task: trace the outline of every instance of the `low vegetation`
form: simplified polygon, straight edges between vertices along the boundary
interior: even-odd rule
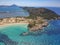
[[[40,8],[28,7],[24,7],[24,9],[28,11],[30,15],[28,18],[32,18],[33,19],[37,17],[37,16],[42,17],[45,19],[50,19],[48,20],[52,19],[55,19],[59,17],[60,16],[53,11],[45,8]]]

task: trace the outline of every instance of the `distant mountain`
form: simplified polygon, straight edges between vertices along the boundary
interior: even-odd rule
[[[12,17],[21,16],[28,16],[29,14],[27,11],[22,8],[18,7],[20,6],[14,5],[10,5],[12,6],[0,6],[0,18],[8,17]]]
[[[30,13],[30,17],[35,18],[33,17],[39,16],[44,17],[46,19],[54,19],[58,17],[59,15],[54,11],[48,8],[42,8],[44,7],[39,8],[29,7],[24,7],[24,9],[28,11]]]

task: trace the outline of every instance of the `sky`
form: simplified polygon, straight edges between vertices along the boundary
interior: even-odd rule
[[[0,5],[11,5],[15,4],[19,6],[23,6],[34,7],[60,7],[60,0],[0,0]]]

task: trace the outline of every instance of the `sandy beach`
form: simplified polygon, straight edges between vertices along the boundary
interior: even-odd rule
[[[10,23],[6,24],[0,25],[0,27],[7,27],[13,25],[20,25],[24,24],[28,25],[28,23]]]

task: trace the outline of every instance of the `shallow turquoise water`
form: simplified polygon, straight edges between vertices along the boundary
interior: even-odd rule
[[[60,20],[57,20],[57,21],[52,21],[50,22],[50,25],[47,26],[47,28],[44,28],[45,31],[38,35],[27,35],[27,36],[20,36],[21,33],[26,32],[28,31],[27,24],[21,24],[21,25],[11,25],[6,27],[0,27],[0,33],[2,33],[0,34],[1,35],[1,34],[4,34],[7,35],[9,39],[11,39],[12,41],[19,42],[16,45],[60,45]],[[4,45],[4,43],[0,43],[0,45]],[[13,44],[9,44],[9,45],[13,45]],[[2,38],[6,40],[5,38]],[[8,40],[7,40],[7,43],[8,43]],[[0,38],[0,40],[2,39]],[[8,44],[5,44],[8,45]],[[1,37],[1,36],[0,37]],[[1,42],[1,41],[0,41]]]

